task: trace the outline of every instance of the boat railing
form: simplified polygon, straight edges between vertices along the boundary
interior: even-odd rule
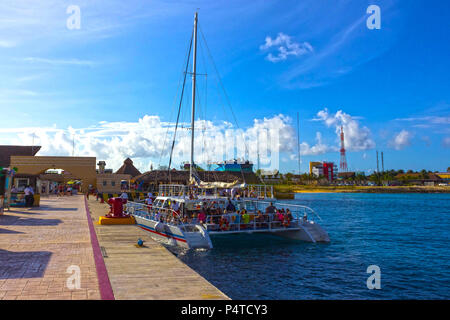
[[[189,194],[189,186],[177,184],[161,184],[159,187],[158,194],[161,196],[188,196]]]
[[[261,199],[274,198],[273,186],[269,185],[246,185],[242,187],[228,188],[223,188],[217,187],[207,188],[194,186],[190,186],[175,184],[162,184],[159,186],[159,190],[158,194],[162,196],[188,196],[194,198],[205,196],[228,197],[232,197],[233,189],[237,190],[235,195],[239,194],[240,198],[250,198]]]
[[[284,217],[278,220],[277,214],[263,214],[259,216],[253,213],[249,214],[247,219],[244,219],[243,215],[235,213],[230,214],[212,215],[207,217],[207,221],[202,223],[209,232],[243,232],[258,231],[287,230],[300,227],[301,223],[305,221],[303,217],[293,215],[291,219],[285,219]]]
[[[143,203],[133,202],[129,201],[126,205],[126,209],[127,213],[144,218],[152,220],[156,220],[170,224],[177,225],[183,224],[183,220],[179,212],[174,210],[171,208],[166,208],[150,205]]]
[[[293,215],[299,216],[301,218],[306,215],[307,216],[313,216],[317,217],[321,221],[322,221],[321,217],[312,209],[310,207],[302,205],[292,204],[277,202],[272,202],[257,200],[243,200],[243,204],[238,209],[244,209],[254,211],[261,210],[259,211],[265,212],[266,208],[272,203],[274,207],[278,210],[279,209],[289,210]]]

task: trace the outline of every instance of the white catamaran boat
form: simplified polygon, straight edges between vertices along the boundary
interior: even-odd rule
[[[273,195],[273,190],[271,186],[216,182],[203,182],[195,175],[194,152],[194,126],[195,104],[197,34],[197,26],[198,14],[195,13],[193,36],[191,42],[193,46],[192,94],[191,135],[190,186],[180,185],[161,185],[155,201],[150,205],[140,202],[129,201],[126,205],[126,211],[135,218],[139,227],[149,232],[153,238],[162,240],[171,245],[195,249],[202,248],[211,249],[213,246],[211,238],[244,233],[248,234],[267,233],[292,239],[313,242],[330,242],[329,236],[326,231],[310,217],[321,218],[310,208],[305,206],[276,202]]]
[[[209,249],[213,247],[211,238],[221,236],[243,233],[249,234],[256,233],[268,233],[282,237],[310,242],[330,242],[329,235],[318,223],[308,218],[312,216],[321,219],[312,209],[306,206],[276,202],[260,193],[255,196],[232,198],[221,192],[219,188],[196,188],[193,193],[189,186],[179,185],[161,185],[160,194],[151,206],[144,203],[132,202],[127,202],[127,212],[134,216],[139,227],[151,233],[152,237],[165,242],[171,245],[194,249],[203,248]],[[266,186],[245,186],[251,189],[262,189]]]

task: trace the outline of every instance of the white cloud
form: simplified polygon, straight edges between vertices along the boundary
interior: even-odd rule
[[[335,127],[335,132],[340,142],[340,136],[341,126],[343,126],[344,134],[344,142],[346,150],[351,151],[362,151],[375,148],[375,143],[371,137],[371,133],[370,129],[364,126],[361,127],[358,121],[359,117],[354,117],[340,110],[334,114],[330,114],[327,108],[325,108],[317,113],[317,118],[312,120],[321,121],[328,127]]]
[[[23,61],[33,63],[40,63],[52,65],[69,65],[88,66],[92,66],[96,64],[96,62],[88,60],[72,59],[53,59],[34,57],[28,57],[23,59]]]
[[[132,158],[136,167],[142,171],[147,171],[152,163],[155,168],[158,164],[167,166],[174,129],[174,123],[164,122],[156,115],[146,115],[134,122],[109,122],[103,121],[94,126],[86,128],[73,128],[61,129],[56,127],[38,128],[0,128],[0,133],[12,135],[11,144],[29,145],[33,144],[42,146],[39,155],[55,155],[68,156],[73,154],[77,156],[94,156],[101,160],[105,160],[109,168],[118,169],[126,157]],[[260,164],[278,168],[279,152],[291,152],[296,146],[295,132],[290,123],[290,118],[283,115],[278,115],[270,118],[255,119],[252,126],[244,130],[233,128],[228,122],[222,121],[215,123],[205,120],[196,120],[195,159],[197,163],[204,164],[210,161],[216,161],[227,160],[235,157],[242,158],[248,158],[256,164],[258,152],[260,156]],[[178,168],[180,162],[190,160],[190,131],[182,128],[178,132],[173,154],[173,167]]]
[[[275,63],[281,61],[286,60],[289,55],[296,56],[301,56],[314,51],[312,46],[308,42],[298,43],[292,41],[291,37],[285,34],[280,32],[274,40],[269,35],[265,39],[265,44],[260,46],[260,50],[266,50],[273,47],[277,47],[278,53],[275,57],[271,52],[266,57],[268,60]]]
[[[411,143],[412,134],[408,131],[406,130],[402,130],[397,134],[396,134],[394,138],[390,141],[389,145],[395,149],[400,150],[410,145]]]
[[[394,119],[398,121],[418,122],[420,123],[415,126],[424,126],[428,127],[431,125],[450,125],[450,116],[426,116],[422,117],[414,117],[404,118]]]
[[[316,132],[316,144],[312,146],[305,142],[300,143],[300,151],[301,155],[318,155],[333,151],[337,151],[337,147],[332,147],[327,145],[322,142],[322,136],[320,132]]]

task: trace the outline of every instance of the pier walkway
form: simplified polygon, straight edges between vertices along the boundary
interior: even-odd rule
[[[109,206],[96,201],[92,196],[88,201],[89,210],[93,220],[99,242],[114,294],[115,299],[164,299],[168,300],[181,299],[191,300],[216,299],[229,299],[227,296],[176,257],[157,241],[152,240],[149,234],[134,225],[99,225],[95,223],[101,215],[105,215],[109,210]],[[136,246],[138,238],[144,239],[144,247]]]
[[[41,207],[29,209],[25,208],[13,208],[0,216],[0,299],[10,300],[23,299],[50,299],[54,300],[71,299],[101,299],[96,268],[85,207],[84,195],[60,197],[41,198]],[[77,272],[76,268],[79,268],[79,289],[76,281],[73,277]]]
[[[23,299],[32,300],[49,299],[53,300],[112,299],[229,299],[227,296],[182,262],[159,243],[151,239],[148,234],[134,225],[97,225],[98,217],[108,212],[108,205],[99,203],[94,199],[86,200],[84,195],[42,198],[40,208],[13,208],[0,216],[0,299],[9,300]],[[136,246],[138,238],[144,239],[145,247]],[[74,278],[79,269],[79,286]]]

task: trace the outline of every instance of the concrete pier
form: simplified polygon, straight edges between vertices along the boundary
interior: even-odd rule
[[[80,196],[41,198],[41,207],[31,208],[13,208],[0,216],[0,299],[10,300],[23,299],[50,299],[54,300],[81,299],[100,299],[98,280],[85,209],[84,197]],[[77,289],[75,279],[68,279],[78,273],[81,285]],[[75,269],[79,267],[79,274]]]
[[[0,298],[5,300],[28,299],[38,300],[43,299],[59,300],[66,299],[78,300],[87,299],[228,299],[229,298],[172,254],[163,246],[150,238],[148,234],[135,225],[97,225],[98,217],[108,212],[108,205],[97,202],[93,199],[87,200],[84,195],[42,198],[40,208],[13,208],[0,216]],[[136,247],[139,237],[145,241],[145,247]],[[79,279],[79,287],[75,279]]]

